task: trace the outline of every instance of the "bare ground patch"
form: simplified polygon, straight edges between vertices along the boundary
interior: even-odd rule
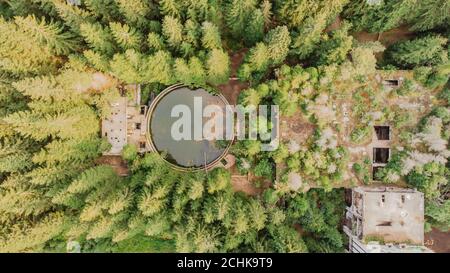
[[[450,232],[443,232],[437,229],[433,228],[432,231],[425,234],[425,245],[429,248],[438,253],[450,253]]]

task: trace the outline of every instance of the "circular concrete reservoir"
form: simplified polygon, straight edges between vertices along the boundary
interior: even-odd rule
[[[181,170],[197,170],[208,169],[219,163],[221,159],[225,156],[232,142],[228,141],[206,140],[202,134],[201,139],[193,137],[195,128],[199,126],[198,120],[198,110],[202,112],[209,105],[220,108],[225,114],[225,108],[228,103],[222,95],[211,94],[203,89],[191,89],[183,85],[175,85],[169,87],[156,96],[150,106],[147,119],[148,123],[148,133],[147,138],[152,150],[161,154],[165,161],[175,168]],[[180,124],[180,117],[185,116],[175,111],[178,115],[173,113],[173,108],[181,106],[189,113],[188,117],[190,128],[183,128],[188,126],[175,127],[182,130],[175,131],[191,132],[183,135],[191,138],[181,138],[174,136],[173,127]],[[201,129],[205,122],[205,118],[201,117]],[[198,102],[201,97],[201,108],[200,110]],[[223,123],[225,127],[225,119]]]

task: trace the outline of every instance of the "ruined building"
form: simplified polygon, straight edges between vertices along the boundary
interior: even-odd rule
[[[349,205],[346,211],[346,216],[344,228],[344,232],[348,235],[349,241],[348,251],[354,253],[424,252],[433,252],[424,246],[424,194],[414,189],[387,187],[381,186],[379,187],[359,187],[351,189],[351,196],[348,201]]]

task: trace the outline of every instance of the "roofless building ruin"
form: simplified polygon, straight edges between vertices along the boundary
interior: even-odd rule
[[[433,252],[424,246],[424,197],[422,193],[414,189],[399,188],[393,187],[358,187],[352,189],[349,207],[347,207],[346,212],[345,224],[343,228],[349,239],[348,251],[354,253],[379,253],[402,252],[406,253],[410,252]]]

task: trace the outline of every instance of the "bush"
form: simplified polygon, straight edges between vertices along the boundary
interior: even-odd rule
[[[354,163],[352,167],[354,171],[357,176],[364,184],[368,184],[371,182],[370,167],[371,167],[370,160],[369,158],[365,158],[363,162],[361,164],[359,163]]]
[[[132,144],[128,144],[126,145],[125,145],[122,151],[122,156],[124,159],[125,160],[129,162],[133,162],[137,158],[138,154],[138,150],[136,146]]]
[[[371,127],[369,126],[364,126],[366,127],[361,127],[355,128],[352,132],[350,136],[351,141],[356,144],[358,144],[362,143],[367,140],[371,137]]]
[[[273,171],[272,170],[272,164],[267,160],[269,159],[263,159],[255,166],[254,173],[256,176],[260,176],[265,177],[271,179]]]

